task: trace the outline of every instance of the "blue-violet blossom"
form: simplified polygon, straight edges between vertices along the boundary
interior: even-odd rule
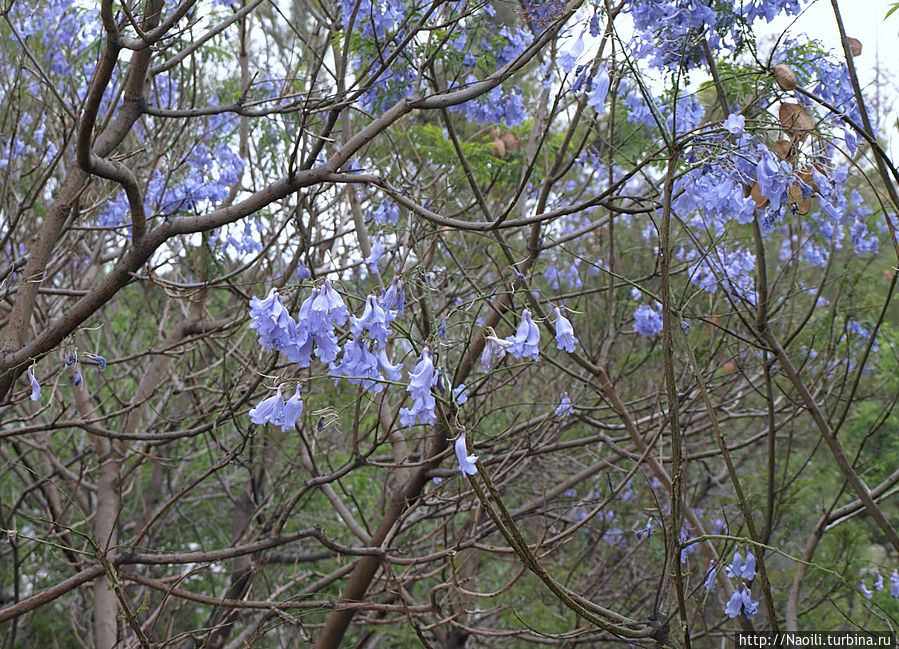
[[[30,366],[27,370],[27,373],[32,391],[30,397],[31,401],[38,401],[41,397],[41,387],[34,375]]]
[[[756,574],[756,560],[752,552],[747,549],[747,555],[745,561],[739,551],[735,552],[731,565],[726,567],[726,571],[729,576],[733,578],[742,578],[746,580],[752,580]]]
[[[556,318],[556,340],[558,349],[566,351],[570,353],[574,352],[575,348],[579,341],[575,336],[571,322],[561,314],[560,310],[557,306],[554,310]]]
[[[436,385],[438,378],[429,349],[425,346],[418,362],[410,375],[410,382],[406,390],[412,394],[413,404],[411,408],[400,409],[401,423],[407,427],[419,423],[431,424],[436,421],[435,409],[436,404],[430,389]]]
[[[725,608],[725,613],[731,618],[737,617],[741,612],[748,617],[754,616],[758,609],[758,602],[751,601],[751,594],[748,588],[743,584],[738,591],[737,589],[729,600]]]
[[[529,356],[535,360],[539,359],[539,352],[540,332],[537,326],[533,321],[529,310],[525,309],[522,314],[521,321],[515,335],[505,339],[512,344],[508,352],[515,358],[523,358]]]
[[[463,475],[474,475],[478,472],[475,464],[478,460],[478,455],[469,455],[467,451],[465,434],[464,429],[455,442],[455,451],[459,464],[459,468]]]

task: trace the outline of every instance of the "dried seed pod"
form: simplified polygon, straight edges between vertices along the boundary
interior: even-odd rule
[[[815,125],[815,121],[811,112],[807,107],[797,104],[783,102],[780,107],[779,112],[780,123],[783,127],[791,136],[800,140],[808,135]]]
[[[506,158],[506,146],[501,138],[495,138],[491,140],[492,148],[491,152],[493,156],[502,159]]]
[[[811,208],[811,197],[804,197],[800,186],[795,182],[789,189],[790,204],[796,206],[797,214],[804,215],[808,214]]]
[[[785,64],[777,64],[772,69],[773,75],[778,86],[783,90],[790,91],[796,88],[797,84],[797,78],[793,70]]]
[[[813,176],[813,170],[811,164],[805,164],[797,173],[798,178],[807,184],[814,187]]]
[[[850,52],[854,58],[858,56],[862,53],[862,43],[857,39],[851,37],[847,39],[849,47]]]
[[[781,159],[788,160],[794,156],[796,152],[793,142],[787,139],[780,139],[773,145],[772,149]]]
[[[761,194],[760,186],[758,182],[753,182],[750,188],[749,196],[751,197],[755,204],[756,208],[762,208],[768,204],[769,200]]]
[[[520,139],[514,132],[506,131],[501,134],[500,138],[504,145],[506,153],[511,153],[517,151],[520,147]]]

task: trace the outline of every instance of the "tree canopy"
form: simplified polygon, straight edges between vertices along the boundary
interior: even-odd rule
[[[839,41],[823,42],[792,28],[769,35],[771,21],[803,11],[801,0],[634,0],[623,2],[456,0],[125,0],[4,1],[0,10],[0,480],[0,644],[4,648],[486,647],[595,646],[718,647],[735,632],[891,631],[899,620],[899,416],[897,170],[885,143],[894,128],[858,70],[874,66],[832,0]]]

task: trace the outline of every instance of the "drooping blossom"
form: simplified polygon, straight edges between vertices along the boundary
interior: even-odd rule
[[[714,561],[710,561],[709,564],[703,586],[708,592],[713,592],[715,587],[716,581],[716,577],[717,571],[714,565]]]
[[[536,361],[539,357],[539,351],[540,333],[538,327],[533,321],[529,310],[525,309],[522,314],[521,322],[514,336],[510,336],[506,340],[512,343],[508,351],[515,358],[531,357]]]
[[[95,362],[99,367],[101,371],[105,370],[107,363],[106,359],[102,356],[90,353],[85,353],[85,357]]]
[[[751,601],[751,593],[745,585],[741,585],[740,589],[736,590],[729,600],[725,608],[725,613],[731,618],[737,617],[741,612],[747,617],[751,617],[758,611],[758,602]]]
[[[573,412],[572,402],[567,392],[563,392],[561,398],[560,402],[554,411],[554,414],[559,417],[564,417],[572,414]]]
[[[406,390],[412,394],[413,402],[411,408],[404,408],[400,410],[400,420],[403,425],[410,426],[418,423],[433,424],[436,420],[435,410],[436,403],[430,389],[436,385],[438,378],[429,349],[425,347],[422,352],[420,358],[410,376],[410,382]]]
[[[300,395],[300,386],[297,384],[294,395],[289,398],[282,408],[282,416],[279,424],[282,430],[286,432],[295,428],[296,424],[303,412],[304,405]]]
[[[30,367],[27,369],[27,373],[32,391],[30,397],[31,401],[38,401],[41,397],[41,387],[39,383],[35,377],[31,368]]]
[[[726,567],[726,571],[729,576],[733,578],[741,578],[747,580],[752,580],[756,574],[756,561],[753,553],[747,550],[747,555],[745,561],[739,551],[735,552],[731,565]]]
[[[481,356],[481,363],[482,369],[486,372],[490,370],[493,365],[495,360],[504,357],[508,348],[512,346],[513,343],[507,340],[498,338],[494,330],[488,326],[488,333],[485,337],[485,344]]]
[[[354,336],[360,337],[364,330],[368,332],[370,338],[378,343],[379,347],[385,346],[390,332],[388,316],[386,311],[377,301],[374,295],[369,295],[363,312],[358,318],[354,316],[351,317],[351,330]]]
[[[573,327],[570,321],[562,315],[560,309],[557,307],[553,310],[556,317],[556,340],[558,349],[573,353],[579,341],[574,334]]]
[[[474,475],[478,472],[475,464],[478,460],[478,455],[469,455],[467,449],[464,429],[455,442],[455,451],[459,464],[459,469],[463,475]]]
[[[312,303],[311,308],[314,313],[320,314],[322,318],[326,318],[335,325],[341,325],[345,323],[348,317],[348,310],[342,298],[332,287],[329,279],[325,279],[325,282],[319,293]]]
[[[863,595],[866,599],[871,600],[875,592],[869,589],[868,589],[864,582],[859,582],[859,590]]]
[[[282,388],[279,386],[275,395],[264,400],[249,411],[250,418],[252,422],[258,425],[264,425],[268,422],[279,426],[283,420],[283,414],[285,403],[282,393]]]

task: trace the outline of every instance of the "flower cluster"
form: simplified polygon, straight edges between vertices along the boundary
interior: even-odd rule
[[[522,314],[521,321],[515,334],[507,338],[506,342],[510,343],[508,351],[513,358],[519,358],[530,357],[535,360],[539,360],[539,353],[540,333],[539,329],[533,320],[529,310],[525,309]]]
[[[756,576],[756,560],[752,552],[747,549],[746,559],[744,560],[740,552],[735,552],[731,565],[726,567],[726,572],[730,577],[735,579],[739,578],[745,581],[731,596],[725,608],[725,613],[732,619],[743,613],[747,618],[752,616],[758,611],[758,602],[751,599],[751,593],[745,582],[749,582]]]
[[[155,214],[160,216],[169,217],[185,212],[199,211],[222,202],[229,195],[230,187],[239,180],[243,170],[243,162],[228,146],[221,144],[211,149],[203,142],[196,145],[191,156],[184,162],[174,163],[170,166],[175,171],[167,176],[158,171],[154,172],[144,192],[144,206],[148,216]],[[114,200],[109,201],[98,217],[99,225],[106,227],[115,227],[123,224],[129,211],[127,199],[123,189]],[[226,241],[240,248],[249,246],[254,250],[262,248],[256,248],[245,224],[243,240]]]
[[[384,389],[384,380],[399,381],[403,367],[388,360],[386,347],[392,321],[402,312],[404,291],[400,282],[396,279],[378,300],[373,294],[367,298],[363,311],[358,317],[351,315],[342,298],[327,279],[322,286],[314,289],[301,304],[296,321],[289,313],[277,291],[273,288],[265,299],[254,298],[250,300],[251,327],[257,330],[260,346],[283,353],[289,361],[303,367],[311,366],[313,353],[324,363],[329,364],[330,371],[339,381],[342,377],[352,384],[360,385],[367,391],[374,393]],[[258,405],[256,418],[281,425],[277,395]],[[341,353],[335,327],[348,323],[352,336],[343,347],[340,362],[336,362]]]
[[[268,423],[278,426],[285,432],[294,428],[302,413],[304,405],[300,396],[300,388],[298,384],[293,396],[285,402],[282,392],[282,388],[279,386],[275,395],[264,400],[249,412],[251,421],[259,426]]]
[[[645,305],[640,305],[634,312],[634,328],[636,332],[644,336],[652,336],[661,332],[663,327],[662,317],[661,313],[649,306]]]
[[[869,590],[864,581],[860,582],[858,587],[860,591],[866,599],[872,599],[875,593],[884,590],[884,580],[881,574],[877,571],[873,588]],[[894,570],[890,578],[890,597],[894,599],[899,599],[899,571]]]
[[[426,346],[422,352],[418,362],[410,375],[410,382],[406,390],[412,394],[413,403],[411,408],[404,408],[400,410],[400,420],[403,425],[410,426],[418,423],[433,424],[436,420],[435,410],[436,404],[431,389],[437,384],[438,376],[429,350]]]

